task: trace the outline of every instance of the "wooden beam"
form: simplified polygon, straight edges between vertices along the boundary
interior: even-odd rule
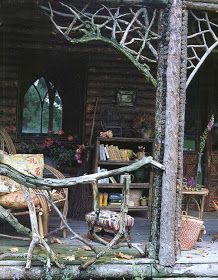
[[[176,218],[176,192],[177,178],[178,156],[178,138],[179,116],[179,98],[180,76],[181,52],[181,38],[182,16],[182,0],[173,0],[169,13],[168,40],[169,40],[167,65],[166,74],[166,81],[167,85],[166,92],[166,120],[165,129],[164,152],[164,157],[165,171],[163,175],[162,186],[161,219],[160,217],[160,240],[159,261],[162,266],[171,266],[175,264],[176,258],[175,232],[176,224],[175,222]]]
[[[208,11],[218,11],[218,5],[217,1],[213,1],[213,2],[208,0],[205,2],[201,2],[200,0],[198,1],[184,1],[183,3],[186,8],[191,9],[201,10]]]
[[[159,6],[166,6],[168,4],[168,0],[96,0],[91,2],[96,2],[104,4],[108,4],[121,5],[119,4],[126,5],[143,5],[148,6],[146,5]]]

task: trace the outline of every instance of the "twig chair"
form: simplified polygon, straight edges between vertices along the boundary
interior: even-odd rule
[[[38,226],[39,232],[42,237],[50,234],[52,232],[48,233],[48,219],[50,210],[50,206],[47,202],[42,190],[32,190],[36,194],[39,201],[39,204],[35,206],[36,211],[38,220]],[[0,127],[0,149],[10,154],[16,154],[16,149],[13,142],[11,138],[5,129]],[[68,188],[63,188],[58,190],[59,194],[60,194],[58,199],[54,198],[54,202],[62,207],[62,212],[65,218],[67,216],[68,208]],[[44,169],[50,174],[58,179],[62,179],[65,178],[63,174],[55,168],[45,164]],[[29,213],[28,209],[11,209],[11,213],[15,216],[19,216],[28,215]],[[66,237],[66,229],[61,221],[60,227],[53,231],[52,233],[58,231],[59,229],[62,231],[63,237]]]
[[[104,210],[100,209],[99,200],[99,194],[98,189],[96,183],[91,184],[93,188],[94,204],[94,211],[90,212],[91,213],[86,214],[85,218],[87,222],[88,226],[88,238],[98,241],[103,244],[107,244],[110,243],[104,240],[104,239],[99,237],[96,233],[96,228],[100,228],[101,232],[105,232],[109,231],[114,233],[114,236],[112,240],[116,239],[116,242],[120,241],[123,237],[128,243],[130,243],[131,237],[130,232],[131,234],[131,229],[134,223],[134,218],[129,215],[128,216],[129,193],[130,176],[125,174],[125,180],[123,190],[123,196],[121,208],[121,212],[116,212],[108,210]]]

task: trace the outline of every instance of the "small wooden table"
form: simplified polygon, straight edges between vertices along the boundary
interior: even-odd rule
[[[188,203],[189,205],[190,200],[193,200],[196,204],[199,210],[199,218],[202,219],[203,219],[204,212],[205,200],[205,199],[209,192],[209,190],[205,188],[203,188],[200,190],[191,191],[184,189],[182,192],[182,193],[184,196],[184,202],[187,209]]]

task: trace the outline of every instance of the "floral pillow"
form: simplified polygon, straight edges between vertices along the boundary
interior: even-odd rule
[[[2,158],[0,158],[1,162],[11,166],[19,171],[24,174],[26,174],[30,176],[32,174],[38,177],[43,177],[44,161],[44,159],[43,154],[4,154]],[[20,184],[7,177],[3,176],[0,176],[0,195],[1,195],[19,190],[20,190]]]

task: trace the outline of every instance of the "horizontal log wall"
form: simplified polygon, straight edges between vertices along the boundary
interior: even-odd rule
[[[88,72],[87,93],[86,116],[86,138],[88,138],[90,134],[90,130],[93,118],[93,110],[97,97],[98,99],[98,103],[96,112],[96,119],[95,134],[98,134],[101,129],[101,120],[107,121],[107,112],[111,110],[113,111],[113,120],[107,122],[111,125],[115,124],[122,126],[123,136],[129,137],[133,136],[131,129],[131,125],[134,118],[137,114],[144,112],[154,112],[155,102],[155,90],[151,84],[146,83],[145,79],[134,66],[123,57],[115,52],[110,55],[100,54],[89,55],[89,59]],[[135,91],[136,97],[135,106],[131,107],[119,107],[119,105],[116,98],[118,90],[126,90]],[[114,131],[115,135],[116,131]]]
[[[152,85],[146,82],[143,76],[127,59],[112,48],[101,43],[90,43],[87,45],[71,45],[63,40],[54,30],[49,20],[46,16],[42,15],[34,4],[13,4],[9,7],[5,6],[1,10],[2,15],[1,19],[0,32],[1,43],[0,48],[1,55],[0,60],[0,124],[4,126],[14,139],[19,135],[19,129],[21,121],[20,114],[21,110],[19,106],[20,82],[21,66],[26,52],[31,52],[34,60],[35,54],[58,55],[81,55],[86,57],[87,71],[86,98],[84,130],[85,142],[89,142],[93,117],[93,109],[98,96],[98,101],[95,130],[94,136],[99,134],[101,129],[102,109],[105,105],[117,107],[116,100],[117,89],[132,90],[136,93],[136,102],[134,107],[119,107],[119,119],[122,120],[123,132],[124,136],[132,136],[130,127],[133,119],[137,114],[145,111],[154,113],[155,95],[155,90]],[[31,70],[31,61],[29,61],[29,66]]]

